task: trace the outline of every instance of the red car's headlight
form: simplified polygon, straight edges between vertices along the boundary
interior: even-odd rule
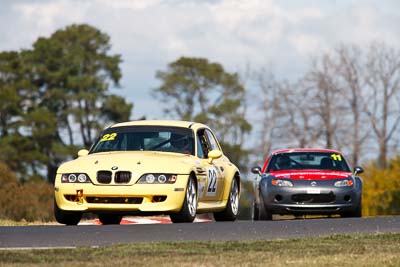
[[[352,179],[346,179],[344,180],[336,181],[334,184],[335,187],[348,187],[353,185],[354,183]]]
[[[293,187],[293,183],[291,181],[280,179],[274,179],[272,180],[271,181],[272,185],[276,186],[285,187]]]

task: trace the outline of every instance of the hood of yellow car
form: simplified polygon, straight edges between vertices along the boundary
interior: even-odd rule
[[[201,163],[199,159],[191,155],[166,152],[140,151],[121,151],[117,152],[106,152],[90,154],[65,163],[60,166],[57,173],[86,173],[92,176],[100,170],[117,171],[131,171],[136,177],[146,173],[163,173],[188,174],[193,167],[200,167]]]

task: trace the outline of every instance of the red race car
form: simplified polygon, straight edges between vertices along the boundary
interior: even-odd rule
[[[362,211],[362,193],[363,183],[361,178],[356,175],[363,172],[362,167],[356,167],[351,171],[345,159],[341,153],[335,150],[327,149],[319,149],[299,148],[274,151],[268,156],[262,168],[258,166],[252,168],[252,172],[257,174],[255,185],[255,199],[253,205],[253,216],[254,220],[272,220],[272,214],[291,214],[296,216],[310,214],[327,215],[338,214],[342,217],[361,217]]]

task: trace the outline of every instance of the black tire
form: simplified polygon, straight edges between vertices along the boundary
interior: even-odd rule
[[[121,220],[122,220],[122,216],[121,215],[109,214],[99,214],[98,217],[100,221],[103,225],[120,224]]]
[[[216,221],[235,221],[237,217],[239,209],[239,189],[237,180],[234,178],[232,181],[231,187],[227,203],[225,210],[224,210],[220,212],[216,212],[213,214]]]
[[[185,197],[182,206],[181,210],[177,213],[174,213],[170,214],[170,218],[173,223],[178,223],[193,222],[196,216],[197,208],[197,191],[195,179],[191,176],[188,181],[185,193]]]
[[[55,200],[54,201],[54,215],[57,222],[61,224],[70,225],[77,225],[80,221],[82,217],[82,213],[81,212],[67,211],[61,210],[58,206]]]
[[[341,217],[345,218],[349,218],[354,217],[358,218],[362,217],[362,203],[360,198],[359,203],[359,204],[355,210],[349,212],[345,212],[341,213]]]
[[[257,202],[256,201],[255,199],[253,202],[252,209],[253,207],[253,214],[252,212],[253,220],[256,221],[260,220],[259,215],[259,206]]]
[[[258,204],[258,219],[261,220],[273,220],[272,216],[272,212],[266,209],[261,193],[260,196],[260,202]]]

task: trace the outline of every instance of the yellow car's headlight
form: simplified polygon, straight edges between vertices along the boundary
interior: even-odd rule
[[[64,183],[89,183],[91,182],[89,177],[87,174],[83,173],[63,173],[61,177],[61,182]]]
[[[176,174],[167,174],[159,173],[157,174],[153,173],[149,173],[141,176],[137,183],[148,184],[171,184],[176,182],[177,176]]]

